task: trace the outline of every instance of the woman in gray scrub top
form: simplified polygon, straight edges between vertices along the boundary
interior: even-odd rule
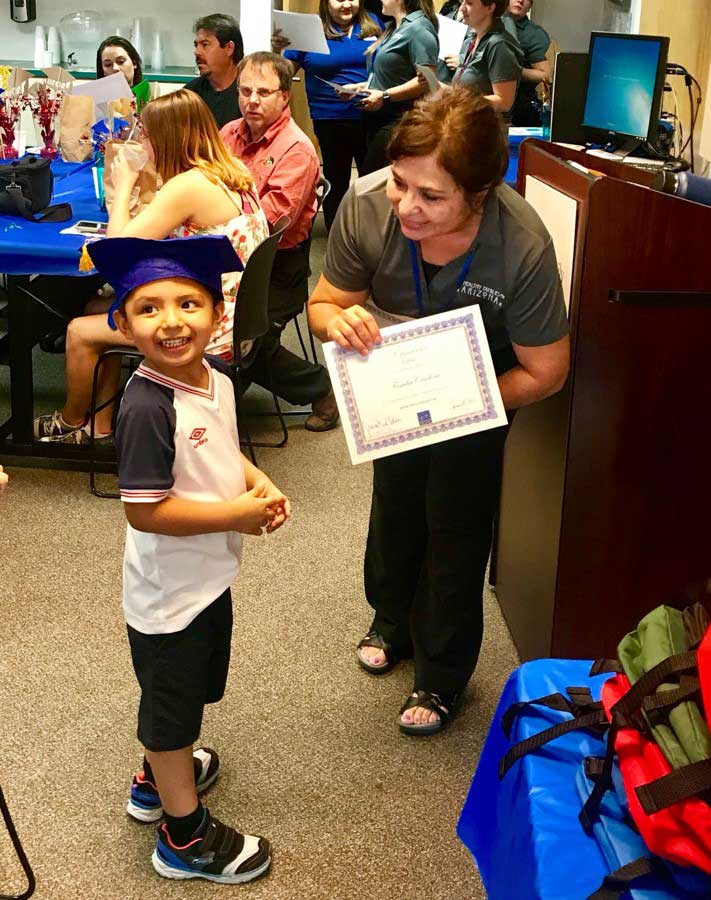
[[[308,305],[311,328],[319,337],[366,356],[381,341],[380,325],[476,304],[480,306],[504,404],[509,412],[557,392],[566,380],[569,364],[568,324],[554,249],[543,223],[523,198],[501,182],[507,166],[507,145],[499,117],[487,101],[460,85],[422,99],[394,128],[388,150],[392,167],[358,179],[345,196],[330,234],[323,272]],[[476,667],[482,638],[482,591],[498,500],[505,426],[377,459],[374,464],[374,485],[365,560],[365,594],[374,612],[373,623],[357,649],[358,662],[373,676],[388,672],[404,657],[415,656],[414,689],[400,710],[399,727],[410,735],[430,734],[443,728]]]
[[[507,118],[514,102],[521,77],[523,53],[517,40],[506,29],[501,21],[501,17],[508,7],[508,0],[494,0],[488,3],[481,0],[463,0],[460,9],[462,21],[469,26],[470,30],[465,37],[459,55],[447,57],[446,64],[453,71],[452,84],[461,83],[485,95],[495,108]]]
[[[438,23],[432,0],[382,0],[382,11],[395,19],[387,27],[382,37],[366,54],[370,73],[368,81],[361,86],[366,92],[359,104],[362,110],[366,141],[366,156],[362,169],[365,175],[387,165],[386,146],[393,125],[412,105],[412,101],[427,92],[427,86],[419,81],[416,64],[436,69],[439,46],[437,34]]]

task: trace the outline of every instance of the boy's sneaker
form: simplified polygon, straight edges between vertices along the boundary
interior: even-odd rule
[[[271,862],[270,844],[267,839],[250,835],[244,835],[225,825],[210,815],[209,811],[205,808],[203,821],[192,839],[184,846],[177,846],[172,842],[165,824],[158,827],[155,849],[152,858],[152,863],[157,873],[166,878],[177,879],[203,878],[217,883],[234,884],[250,881],[266,872]]]
[[[127,813],[135,820],[146,823],[152,823],[157,821],[161,818],[163,811],[157,788],[154,783],[146,779],[143,770],[134,775],[127,807]],[[206,790],[215,780],[219,773],[220,764],[217,752],[209,748],[199,748],[193,752],[195,771],[196,789],[198,794]]]

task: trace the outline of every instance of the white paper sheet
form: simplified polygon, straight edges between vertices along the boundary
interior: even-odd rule
[[[439,43],[439,58],[444,60],[447,56],[459,54],[463,41],[468,29],[467,24],[439,15],[438,14],[439,29],[438,33]]]
[[[78,83],[73,86],[72,93],[76,95],[88,95],[93,97],[96,106],[115,100],[134,97],[123,72],[117,72],[112,75],[103,77],[95,80],[82,83]]]
[[[283,36],[290,41],[289,49],[298,51],[331,54],[327,43],[320,17],[315,14],[295,13],[273,10],[273,24],[275,29],[280,29]]]
[[[507,421],[479,307],[473,306],[381,328],[382,343],[372,348],[367,358],[354,351],[345,351],[332,342],[325,344],[323,349],[337,401],[352,462],[356,464],[503,425]]]
[[[538,214],[549,232],[553,241],[567,310],[569,308],[571,292],[575,249],[578,204],[576,200],[534,177],[526,175],[525,197]]]

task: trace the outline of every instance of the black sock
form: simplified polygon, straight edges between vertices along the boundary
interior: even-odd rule
[[[170,837],[173,843],[179,846],[184,846],[188,843],[202,823],[204,814],[204,809],[199,801],[194,812],[182,817],[174,817],[164,812],[165,823]]]

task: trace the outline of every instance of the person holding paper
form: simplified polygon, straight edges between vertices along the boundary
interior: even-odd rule
[[[551,64],[546,57],[551,41],[547,32],[539,25],[531,21],[529,14],[533,5],[533,0],[510,0],[506,16],[507,20],[514,23],[517,36],[523,55],[523,65],[521,80],[512,113],[512,124],[516,126],[541,126],[540,105],[537,99],[536,90],[539,84],[551,84],[553,75]]]
[[[463,42],[460,54],[446,59],[447,66],[453,70],[452,84],[461,83],[485,95],[495,108],[506,117],[513,106],[521,74],[523,55],[518,42],[506,29],[501,21],[501,17],[508,7],[508,0],[462,0],[461,7],[462,20],[470,29]]]
[[[365,156],[365,137],[362,129],[361,112],[357,105],[355,85],[364,82],[366,78],[365,52],[381,33],[381,25],[376,18],[362,9],[358,0],[319,0],[319,12],[330,54],[287,50],[290,42],[277,31],[272,38],[273,49],[291,61],[295,74],[301,67],[306,74],[305,87],[314,129],[321,149],[324,175],[331,185],[331,191],[324,201],[323,208],[326,230],[330,229],[339,205],[349,185],[354,160],[360,174]],[[346,90],[336,91],[333,84],[343,85]]]
[[[309,301],[310,326],[319,337],[366,356],[381,339],[380,326],[479,304],[503,401],[508,411],[531,404],[561,389],[569,369],[568,323],[552,239],[532,207],[502,180],[507,167],[507,143],[497,114],[486,100],[460,85],[421,100],[394,128],[388,150],[392,167],[357,180],[344,198],[329,238],[323,273]],[[404,657],[415,656],[414,690],[400,710],[399,725],[409,735],[431,734],[445,725],[476,666],[482,638],[482,591],[497,503],[506,426],[379,458],[374,462],[374,486],[365,559],[365,595],[374,612],[373,623],[356,650],[360,665],[374,675],[386,673]]]
[[[438,24],[432,0],[383,0],[382,11],[393,18],[380,39],[373,44],[366,54],[370,71],[369,80],[360,86],[368,92],[358,103],[363,111],[367,150],[362,172],[368,174],[387,165],[386,148],[392,127],[412,105],[413,101],[427,92],[428,88],[418,79],[417,64],[436,70],[439,46],[437,34]]]
[[[123,73],[136,99],[137,111],[141,112],[144,106],[150,99],[150,83],[143,78],[141,57],[131,43],[123,37],[114,35],[107,38],[102,42],[97,51],[96,64],[96,75],[98,79],[114,74],[119,71]]]

